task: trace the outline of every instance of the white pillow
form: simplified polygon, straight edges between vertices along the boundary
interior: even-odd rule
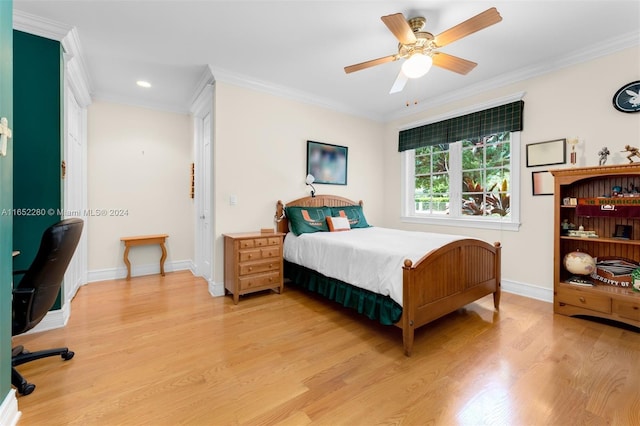
[[[333,217],[327,216],[326,218],[328,227],[331,232],[343,231],[347,231],[351,229],[348,218],[346,217]]]

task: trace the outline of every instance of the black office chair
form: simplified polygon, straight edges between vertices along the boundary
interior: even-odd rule
[[[43,234],[38,252],[30,266],[27,270],[15,271],[13,275],[24,275],[13,291],[13,297],[12,336],[16,336],[32,329],[42,320],[54,304],[60,291],[64,275],[78,244],[83,229],[83,220],[76,218],[69,218],[61,221],[49,227]],[[51,356],[59,355],[65,360],[70,360],[75,354],[66,347],[32,352],[28,352],[22,345],[12,348],[12,384],[20,394],[27,395],[35,391],[35,384],[29,383],[18,372],[15,367],[24,363]]]

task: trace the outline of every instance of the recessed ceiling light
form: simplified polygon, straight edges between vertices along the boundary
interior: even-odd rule
[[[136,82],[137,85],[144,88],[150,88],[151,86],[152,85],[148,82],[143,80],[140,80]]]

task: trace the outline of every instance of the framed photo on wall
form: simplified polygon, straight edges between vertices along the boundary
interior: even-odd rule
[[[340,146],[312,141],[307,141],[307,174],[311,174],[315,178],[314,183],[343,185],[347,185],[347,170],[348,148],[344,146]]]
[[[532,174],[532,187],[534,196],[539,195],[553,195],[554,191],[554,182],[553,175],[548,171],[533,171]]]
[[[556,140],[534,143],[526,145],[526,163],[527,167],[544,166],[558,164],[564,164],[566,161],[566,139],[558,139]]]

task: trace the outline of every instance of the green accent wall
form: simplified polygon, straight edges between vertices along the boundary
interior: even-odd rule
[[[0,404],[4,401],[11,388],[11,300],[12,260],[11,256],[12,248],[12,217],[1,213],[12,210],[12,181],[13,177],[12,158],[13,141],[9,139],[8,144],[7,156],[0,158]],[[0,117],[6,117],[9,123],[9,127],[13,129],[13,116],[12,112],[13,98],[13,67],[12,0],[1,0],[0,5]]]
[[[14,30],[13,35],[13,67],[14,113],[13,204],[13,247],[22,253],[14,259],[14,270],[27,269],[37,252],[43,231],[48,227],[61,219],[61,192],[62,100],[63,77],[62,66],[62,48],[59,42],[30,34]],[[60,295],[53,309],[60,309]],[[17,275],[16,282],[21,278]]]

